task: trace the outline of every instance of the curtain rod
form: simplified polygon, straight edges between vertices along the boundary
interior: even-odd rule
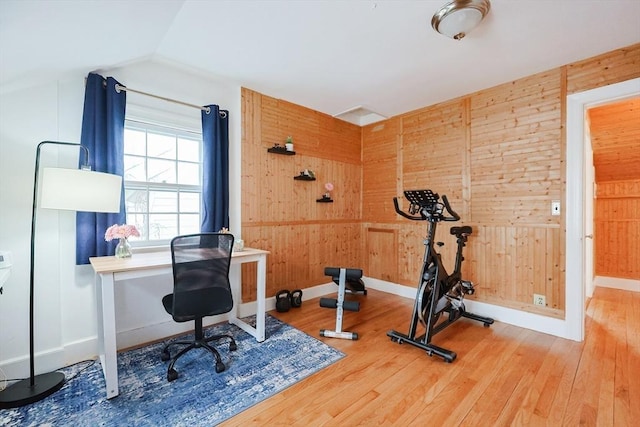
[[[143,95],[166,101],[171,102],[190,107],[199,109],[209,114],[211,111],[210,107],[203,107],[198,105],[192,104],[177,100],[145,92],[138,90],[132,89],[122,85],[116,83],[115,88],[116,92],[120,93],[122,90]],[[222,118],[226,118],[227,115],[225,111],[220,111],[219,113]]]

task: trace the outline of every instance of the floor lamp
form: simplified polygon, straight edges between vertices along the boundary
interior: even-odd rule
[[[35,375],[34,358],[34,280],[36,216],[38,208],[62,210],[97,212],[120,212],[122,177],[115,175],[91,171],[88,165],[89,153],[88,148],[76,143],[44,141],[37,146],[35,169],[31,232],[30,276],[30,305],[29,322],[30,344],[30,377],[17,382],[0,392],[0,408],[20,407],[43,399],[61,388],[65,381],[64,373],[53,372]],[[49,168],[45,167],[40,175],[40,158],[41,148],[48,144],[78,147],[85,153],[85,164],[79,169]]]

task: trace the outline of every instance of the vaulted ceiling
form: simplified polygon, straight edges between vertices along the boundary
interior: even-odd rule
[[[517,0],[492,0],[490,13],[479,26],[459,42],[434,32],[430,24],[431,17],[447,0],[404,1],[370,0],[339,1],[333,0],[286,1],[270,0],[227,1],[223,0],[0,0],[0,94],[40,82],[54,81],[66,74],[108,69],[147,59],[163,60],[218,77],[251,89],[332,115],[361,105],[384,116],[392,116],[640,42],[640,1],[634,0]]]

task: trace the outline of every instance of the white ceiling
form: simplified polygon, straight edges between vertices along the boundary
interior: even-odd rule
[[[332,115],[360,106],[385,116],[392,116],[619,48],[640,42],[640,0],[492,0],[490,13],[481,24],[461,41],[449,39],[435,32],[430,25],[431,16],[448,0],[402,1],[370,0],[279,1],[147,0],[0,0],[0,94],[38,82],[54,81],[66,73],[106,69],[149,58],[167,60],[232,81],[251,89]]]

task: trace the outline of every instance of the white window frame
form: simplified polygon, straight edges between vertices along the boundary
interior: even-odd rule
[[[154,190],[176,192],[182,191],[199,193],[200,205],[198,212],[199,216],[198,222],[201,223],[202,213],[202,172],[203,162],[202,131],[199,123],[191,118],[147,109],[133,107],[134,114],[127,113],[125,120],[125,128],[144,128],[151,131],[156,130],[160,133],[166,131],[191,138],[197,136],[200,141],[200,154],[199,158],[200,180],[199,185],[192,185],[168,183],[160,183],[144,181],[133,181],[124,179],[124,186],[125,192],[132,189],[137,190],[156,191]],[[166,247],[172,239],[140,240],[133,239],[131,242],[132,246],[141,248]],[[178,196],[178,211],[170,213],[178,213],[178,227],[179,225],[180,204]],[[131,109],[128,104],[127,109]]]

